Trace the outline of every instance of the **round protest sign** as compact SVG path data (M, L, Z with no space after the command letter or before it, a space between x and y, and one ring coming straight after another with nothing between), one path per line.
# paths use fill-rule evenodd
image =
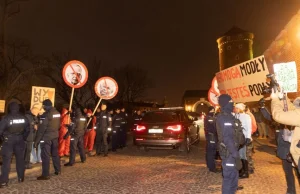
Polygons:
M95 85L95 92L100 98L108 100L113 98L117 95L118 89L118 85L116 81L113 78L109 77L103 77L99 79L98 79Z
M67 85L73 88L79 88L83 86L87 81L88 77L88 71L85 65L81 62L76 60L71 60L73 61L70 61L65 65L63 69L62 74L64 80Z
M211 87L214 92L218 94L220 94L220 92L218 88L218 83L216 77L217 76L215 76L212 81Z
M218 97L219 95L212 90L214 89L211 88L208 93L208 99L210 103L214 106L217 106L218 104Z

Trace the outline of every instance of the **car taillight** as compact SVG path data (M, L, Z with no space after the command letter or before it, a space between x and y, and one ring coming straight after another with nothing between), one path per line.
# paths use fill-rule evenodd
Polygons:
M137 131L141 131L146 129L146 127L141 125L137 125L136 130Z
M181 131L181 127L182 129L181 125L171 125L173 126L168 126L167 128L168 130L177 131Z

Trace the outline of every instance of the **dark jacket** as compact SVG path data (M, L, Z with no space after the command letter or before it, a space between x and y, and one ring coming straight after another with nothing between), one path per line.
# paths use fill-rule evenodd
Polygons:
M38 127L38 130L36 135L35 142L38 143L42 140L46 141L50 141L54 139L59 137L60 119L60 114L53 106L52 108L46 111L40 118L40 123Z
M17 103L13 102L9 104L9 107L10 113L3 118L0 123L0 135L2 135L8 137L12 135L23 135L23 139L26 140L29 134L30 130L30 128L29 123L27 118L19 112L19 106Z
M36 130L34 129L34 125L38 125L39 123L38 118L29 111L29 112L25 114L26 118L27 118L30 125L30 131L28 136L26 140L26 141L31 142L33 142L35 138L36 134Z
M113 130L117 128L120 128L123 123L123 119L124 119L122 115L121 114L120 112L119 114L117 113L113 116L112 121Z
M111 128L112 126L112 120L111 116L108 112L104 111L102 111L96 114L98 115L96 115L97 119L96 128L97 132L106 133L108 132L108 128Z
M221 114L218 115L216 119L216 123L218 135L218 140L219 138L220 143L224 143L227 149L232 156L234 158L240 157L239 156L238 148L236 145L237 142L234 141L235 138L234 133L234 127L233 129L234 123L234 118L232 115L228 114L225 115L221 113Z
M83 116L81 111L79 108L75 110L75 114L72 120L73 125L71 125L68 132L72 137L76 137L76 138L80 137L84 135L87 123L87 120L85 116Z

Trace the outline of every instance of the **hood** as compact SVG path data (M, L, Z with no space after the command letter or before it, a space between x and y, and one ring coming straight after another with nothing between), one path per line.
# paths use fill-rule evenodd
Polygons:
M15 102L11 102L9 105L9 111L12 113L19 113L19 108L20 110L19 104Z
M92 112L89 108L86 113L87 114L91 114L92 116Z
M61 112L61 115L64 115L69 111L65 108L63 108Z

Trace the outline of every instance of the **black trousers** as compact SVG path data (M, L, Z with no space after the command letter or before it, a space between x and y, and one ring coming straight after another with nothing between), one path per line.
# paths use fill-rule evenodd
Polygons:
M295 184L295 180L293 172L293 168L292 163L291 163L286 160L282 160L282 164L285 175L286 180L287 184L287 193L292 194L296 194Z
M120 141L120 134L119 127L114 127L112 131L112 136L111 134L112 140L112 151L114 151L119 147Z
M52 158L53 165L56 173L61 171L60 160L60 158L58 152L58 138L55 138L55 139L48 141L40 141L41 150L42 168L42 176L49 176L50 162L50 155Z
M26 142L25 158L25 165L29 165L30 163L30 157L32 150L33 142L29 141Z
M23 135L13 135L9 137L8 136L8 140L2 144L2 158L3 162L1 170L0 183L8 183L9 175L10 171L12 154L14 153L16 158L16 167L18 178L24 178L25 166L24 160L25 148L26 147L25 143L23 139Z
M71 137L70 144L70 155L69 162L70 164L74 164L75 163L76 149L77 147L80 155L81 161L85 161L86 160L86 156L84 151L84 147L83 136L79 137Z
M101 132L103 131L97 131L96 136L96 154L101 154L101 150L103 146L104 150L104 154L108 154L108 144L107 140L108 134L106 133Z
M217 150L217 146L215 142L213 141L206 140L206 158L207 168L212 171L214 171L216 168L215 161Z

